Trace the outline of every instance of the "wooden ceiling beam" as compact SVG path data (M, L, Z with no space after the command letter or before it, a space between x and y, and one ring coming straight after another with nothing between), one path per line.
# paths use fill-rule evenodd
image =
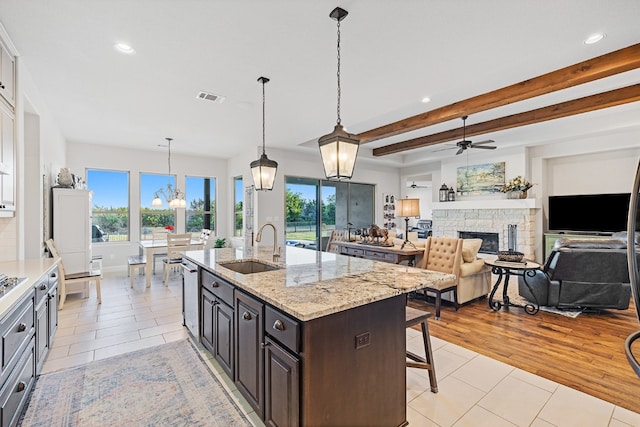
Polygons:
M640 84L637 84L618 89L556 104L472 125L466 126L466 137L474 136L542 122L615 106L628 103L640 101ZM458 128L377 148L373 150L373 156L383 156L451 141L462 136L463 128Z
M369 142L411 131L494 108L597 80L634 69L640 68L640 43L542 75L499 89L388 124L359 134L361 143Z

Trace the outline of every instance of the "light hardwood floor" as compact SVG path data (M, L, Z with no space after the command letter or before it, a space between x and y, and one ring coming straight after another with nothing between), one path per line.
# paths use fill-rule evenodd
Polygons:
M487 297L461 307L457 313L451 304L443 308L440 320L431 322L431 334L450 343L454 343L492 358L636 412L640 412L640 381L628 364L624 350L624 341L628 335L640 328L632 301L629 310L604 310L600 312L582 313L575 319L542 311L533 316L516 307L496 312L488 308ZM409 304L417 308L433 309L432 301L411 300ZM640 356L639 347L636 352Z
M486 300L462 307L457 314L450 305L443 308L441 321L430 320L439 393L430 393L427 371L407 368L407 416L410 426L600 426L640 426L640 413L624 409L635 407L640 384L626 364L621 345L627 334L638 326L631 312L582 315L576 320L542 313L535 316L522 315L519 310L495 313L488 309ZM59 328L52 350L43 366L46 373L191 336L182 325L180 275L174 274L167 288L162 285L160 273L152 277L151 288L145 288L144 276L137 276L134 289L130 288L125 269L120 272L106 272L102 284L102 305L97 305L93 286L89 299L71 294L60 314ZM219 375L257 427L264 425L241 397L234 384L225 375ZM413 329L407 329L407 347L416 353L423 352L420 333ZM411 305L428 310L433 310L433 304L411 300ZM207 352L201 350L215 372L220 369ZM602 362L603 366L591 366Z

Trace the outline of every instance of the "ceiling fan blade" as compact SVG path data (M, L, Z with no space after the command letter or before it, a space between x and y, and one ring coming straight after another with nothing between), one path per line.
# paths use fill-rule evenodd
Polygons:
M435 150L430 151L432 152L437 152L442 151L449 150L457 148L457 146L449 146L449 147L437 149Z
M462 153L463 153L466 148L460 147L458 151L457 150L456 155L458 155Z
M496 149L496 146L477 146L474 144L470 146L470 148L487 149Z
M471 143L475 146L476 145L480 145L490 143L496 142L493 140L484 140L486 141L475 142Z

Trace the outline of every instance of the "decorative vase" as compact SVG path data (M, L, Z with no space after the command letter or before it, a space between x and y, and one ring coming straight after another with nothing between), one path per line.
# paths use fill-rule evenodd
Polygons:
M526 199L527 197L527 191L511 191L506 193L507 195L507 199Z
M72 187L74 182L73 177L69 169L70 168L61 168L59 173L58 176L58 182L60 186L68 187Z

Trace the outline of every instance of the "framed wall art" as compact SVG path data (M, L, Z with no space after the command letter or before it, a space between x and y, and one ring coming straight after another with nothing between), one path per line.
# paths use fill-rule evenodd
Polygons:
M499 192L505 182L505 162L499 162L495 163L489 163L476 165L457 167L457 185L458 193L462 195L475 195L495 193Z

